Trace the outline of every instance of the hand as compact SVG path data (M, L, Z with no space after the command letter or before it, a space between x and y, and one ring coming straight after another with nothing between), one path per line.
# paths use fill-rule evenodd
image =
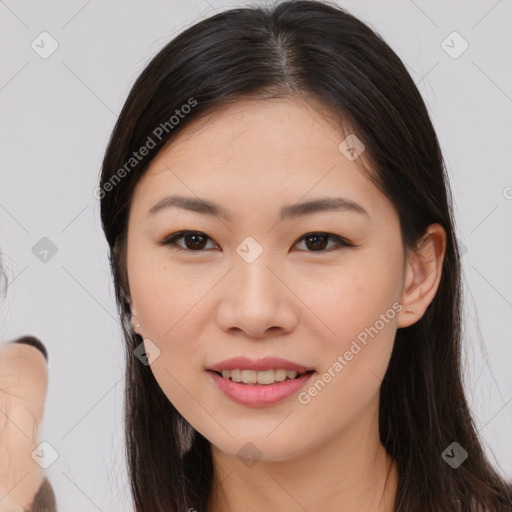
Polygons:
M43 344L36 338L28 336L0 346L0 512L22 512L29 510L44 479L43 469L32 459L31 454L39 443L37 436L37 430L43 418L48 382L47 354Z

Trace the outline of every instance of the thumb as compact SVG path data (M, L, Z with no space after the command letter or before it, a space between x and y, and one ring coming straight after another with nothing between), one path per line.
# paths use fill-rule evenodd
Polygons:
M26 344L32 346L41 352L47 363L48 361L48 355L47 350L42 341L35 337L30 335L28 336L21 337L11 342L13 343Z

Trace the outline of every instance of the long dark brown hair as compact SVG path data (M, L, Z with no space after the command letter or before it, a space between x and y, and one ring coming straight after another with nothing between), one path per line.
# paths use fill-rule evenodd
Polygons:
M101 220L110 250L110 261L126 348L125 432L127 457L136 512L206 511L212 487L213 468L209 441L192 429L191 446L184 446L187 423L163 393L149 368L132 354L143 339L131 329L126 257L126 241L129 210L134 189L158 151L186 126L220 106L245 98L310 97L320 101L329 111L364 142L367 174L398 210L404 247L413 250L429 223L440 223L447 233L447 245L438 292L419 321L397 331L392 356L380 390L380 440L389 454L398 462L399 476L395 512L512 511L512 488L489 463L480 441L463 390L461 354L461 276L460 255L455 232L451 195L444 162L436 134L421 95L399 57L374 30L335 4L312 1L288 1L271 6L241 8L222 12L191 26L166 45L148 64L131 89L112 134L103 161L100 185L95 194L101 201ZM440 454L455 441L469 454L466 460L455 470ZM132 158L143 146L151 147L145 157Z

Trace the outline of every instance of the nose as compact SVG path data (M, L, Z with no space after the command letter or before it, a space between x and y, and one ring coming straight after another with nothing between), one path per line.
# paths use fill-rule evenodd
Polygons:
M291 290L282 271L271 268L268 259L261 256L250 264L240 258L228 274L221 290L222 297L217 311L217 323L225 332L244 334L248 337L258 339L279 336L292 331L297 324L298 314L297 299Z

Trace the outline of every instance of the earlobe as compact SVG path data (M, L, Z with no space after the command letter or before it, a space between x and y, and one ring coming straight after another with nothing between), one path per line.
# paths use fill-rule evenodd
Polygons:
M429 226L417 246L416 250L409 253L407 257L404 284L401 301L403 308L398 317L397 328L406 327L413 324L420 319L435 296L441 279L442 269L446 247L446 233L443 227L437 223Z
M138 318L135 306L134 307L133 302L134 301L130 300L131 316L131 324L133 329L137 334L142 335L141 329L141 325Z
M131 320L131 324L133 329L137 334L142 335L141 329L141 325L140 323L137 315L132 315Z

